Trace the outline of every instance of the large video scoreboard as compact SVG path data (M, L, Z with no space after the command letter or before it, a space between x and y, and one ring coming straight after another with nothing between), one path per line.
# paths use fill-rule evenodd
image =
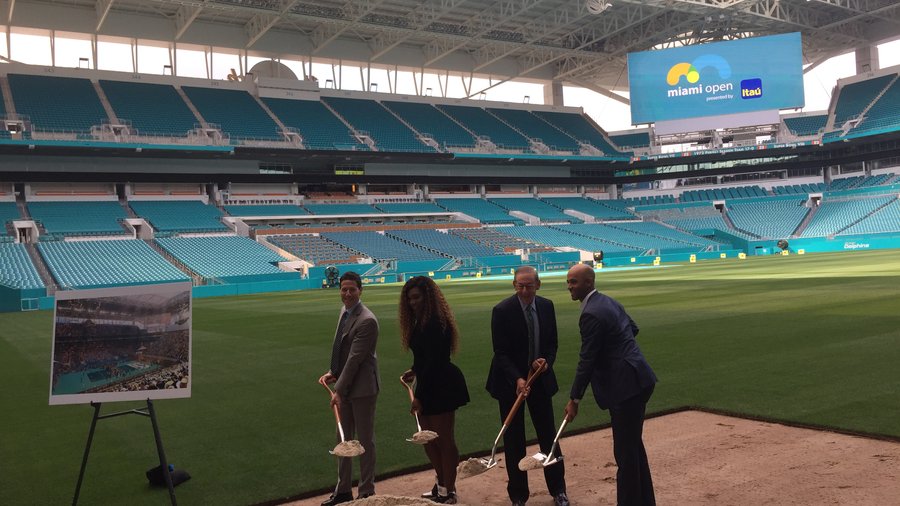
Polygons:
M641 124L701 117L729 115L803 107L804 103L801 40L800 33L783 34L628 54L632 123Z

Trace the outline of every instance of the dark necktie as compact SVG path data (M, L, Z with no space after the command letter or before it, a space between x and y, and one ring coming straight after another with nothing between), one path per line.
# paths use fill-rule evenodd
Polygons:
M528 337L529 363L529 368L536 358L535 341L535 332L533 310L533 306L529 304L525 309L525 318L527 327Z
M344 311L340 319L334 339L330 365L330 369L333 375L336 377L340 375L339 367L340 353L345 324L349 314L349 311Z

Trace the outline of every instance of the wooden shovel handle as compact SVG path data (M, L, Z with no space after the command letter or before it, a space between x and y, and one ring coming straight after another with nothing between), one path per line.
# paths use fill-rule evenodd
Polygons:
M508 426L511 422L526 397L524 391L518 395L516 400L503 423L504 426ZM530 371L525 386L526 391L531 386L535 379L543 373L548 367L546 362L540 369Z
M337 424L340 425L341 423L340 416L340 412L337 404L333 405L333 409ZM318 382L332 395L334 394L333 390L323 381Z
M400 382L405 386L408 391L409 396L411 403L415 399L413 390L410 384L403 380L403 376L400 377Z

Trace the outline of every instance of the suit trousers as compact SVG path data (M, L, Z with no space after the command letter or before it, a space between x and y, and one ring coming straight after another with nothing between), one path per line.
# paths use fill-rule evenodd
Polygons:
M375 490L374 483L376 457L374 431L375 411L377 395L348 399L342 397L340 408L341 423L347 440L358 439L365 451L359 458L360 462L360 478L358 488L358 495L374 494ZM352 493L352 468L353 458L347 457L338 458L339 478L335 491L336 494ZM338 433L338 442L341 437Z
M503 440L508 478L507 492L511 501L527 501L530 494L527 473L518 469L518 462L526 456L524 406L519 409L504 434ZM556 434L552 397L544 393L533 389L525 401L538 438L540 451L546 455L550 450ZM566 491L564 462L543 468L544 477L550 494L555 495ZM499 400L501 424L507 416L516 398L513 396ZM557 447L557 456L562 456L561 448Z
M619 506L655 506L655 496L647 457L642 439L642 431L646 405L654 389L653 384L636 395L609 408L612 424L614 455L618 467L617 476L617 502Z

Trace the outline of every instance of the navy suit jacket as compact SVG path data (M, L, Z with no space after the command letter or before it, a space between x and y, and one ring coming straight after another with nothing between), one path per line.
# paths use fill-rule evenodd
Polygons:
M657 378L642 354L635 339L640 329L617 301L599 292L595 292L589 298L580 316L579 324L582 341L580 357L570 395L574 399L581 399L590 382L597 404L604 410L636 395L649 386L657 382Z
M494 399L515 397L517 378L527 379L530 364L528 360L527 324L518 296L514 294L496 305L492 312L491 328L494 354L487 380L486 389ZM558 340L555 310L552 301L536 295L534 303L538 319L539 345L538 358L545 358L549 367L532 385L532 390L538 390L550 396L554 395L559 389L553 366L557 354Z

